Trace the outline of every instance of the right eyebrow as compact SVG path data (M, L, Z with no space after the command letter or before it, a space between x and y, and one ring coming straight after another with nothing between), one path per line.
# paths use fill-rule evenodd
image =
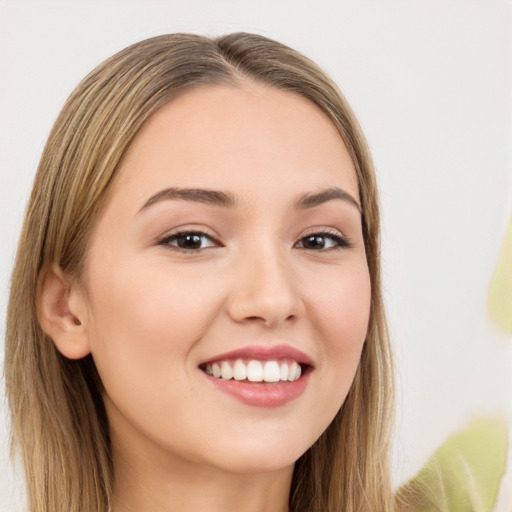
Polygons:
M332 187L313 194L308 193L301 196L295 204L295 209L305 209L315 207L326 202L336 199L339 199L353 206L361 213L363 213L361 207L354 197L344 190L337 187Z
M231 193L220 191L207 189L193 188L181 188L174 187L161 190L152 196L147 200L139 211L141 211L156 203L167 200L181 200L202 203L217 206L232 208L236 205L236 199Z

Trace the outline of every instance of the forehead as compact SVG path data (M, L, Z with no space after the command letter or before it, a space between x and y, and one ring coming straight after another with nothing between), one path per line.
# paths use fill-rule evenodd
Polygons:
M135 137L121 162L116 188L125 187L136 188L141 195L155 193L155 188L173 186L193 186L216 189L227 188L254 196L259 190L263 193L267 186L281 184L298 193L314 188L326 188L335 185L345 189L357 197L358 187L353 163L336 128L329 118L314 104L300 95L261 84L245 83L239 87L215 86L201 86L186 92L163 107L149 118Z

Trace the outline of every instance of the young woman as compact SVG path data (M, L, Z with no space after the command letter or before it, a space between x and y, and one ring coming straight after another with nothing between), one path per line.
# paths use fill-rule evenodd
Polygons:
M378 199L373 168L363 134L341 93L316 65L292 49L256 34L234 34L213 39L187 34L156 37L131 46L104 62L80 83L60 113L44 151L33 188L14 269L8 315L5 370L14 444L23 456L30 511L295 511L386 511L391 509L388 444L392 392L389 348L380 288Z

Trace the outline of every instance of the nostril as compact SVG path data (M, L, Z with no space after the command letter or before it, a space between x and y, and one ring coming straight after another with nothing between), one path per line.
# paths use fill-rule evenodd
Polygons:
M254 267L250 278L244 279L242 272L237 285L233 290L228 305L228 312L232 319L238 323L251 323L262 322L269 327L292 322L300 315L304 308L301 298L291 279L284 279L280 270L273 267L260 274Z

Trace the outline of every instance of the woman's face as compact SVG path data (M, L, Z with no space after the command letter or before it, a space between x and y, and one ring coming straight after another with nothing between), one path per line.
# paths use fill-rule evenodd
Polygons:
M240 472L266 471L289 467L312 445L329 424L344 401L356 371L367 330L371 293L358 204L358 188L353 163L333 125L324 114L302 97L266 86L247 84L239 88L206 86L187 92L154 114L138 133L120 165L119 174L90 241L83 279L85 291L74 304L103 383L114 451L146 458L153 456L164 464L199 465Z

